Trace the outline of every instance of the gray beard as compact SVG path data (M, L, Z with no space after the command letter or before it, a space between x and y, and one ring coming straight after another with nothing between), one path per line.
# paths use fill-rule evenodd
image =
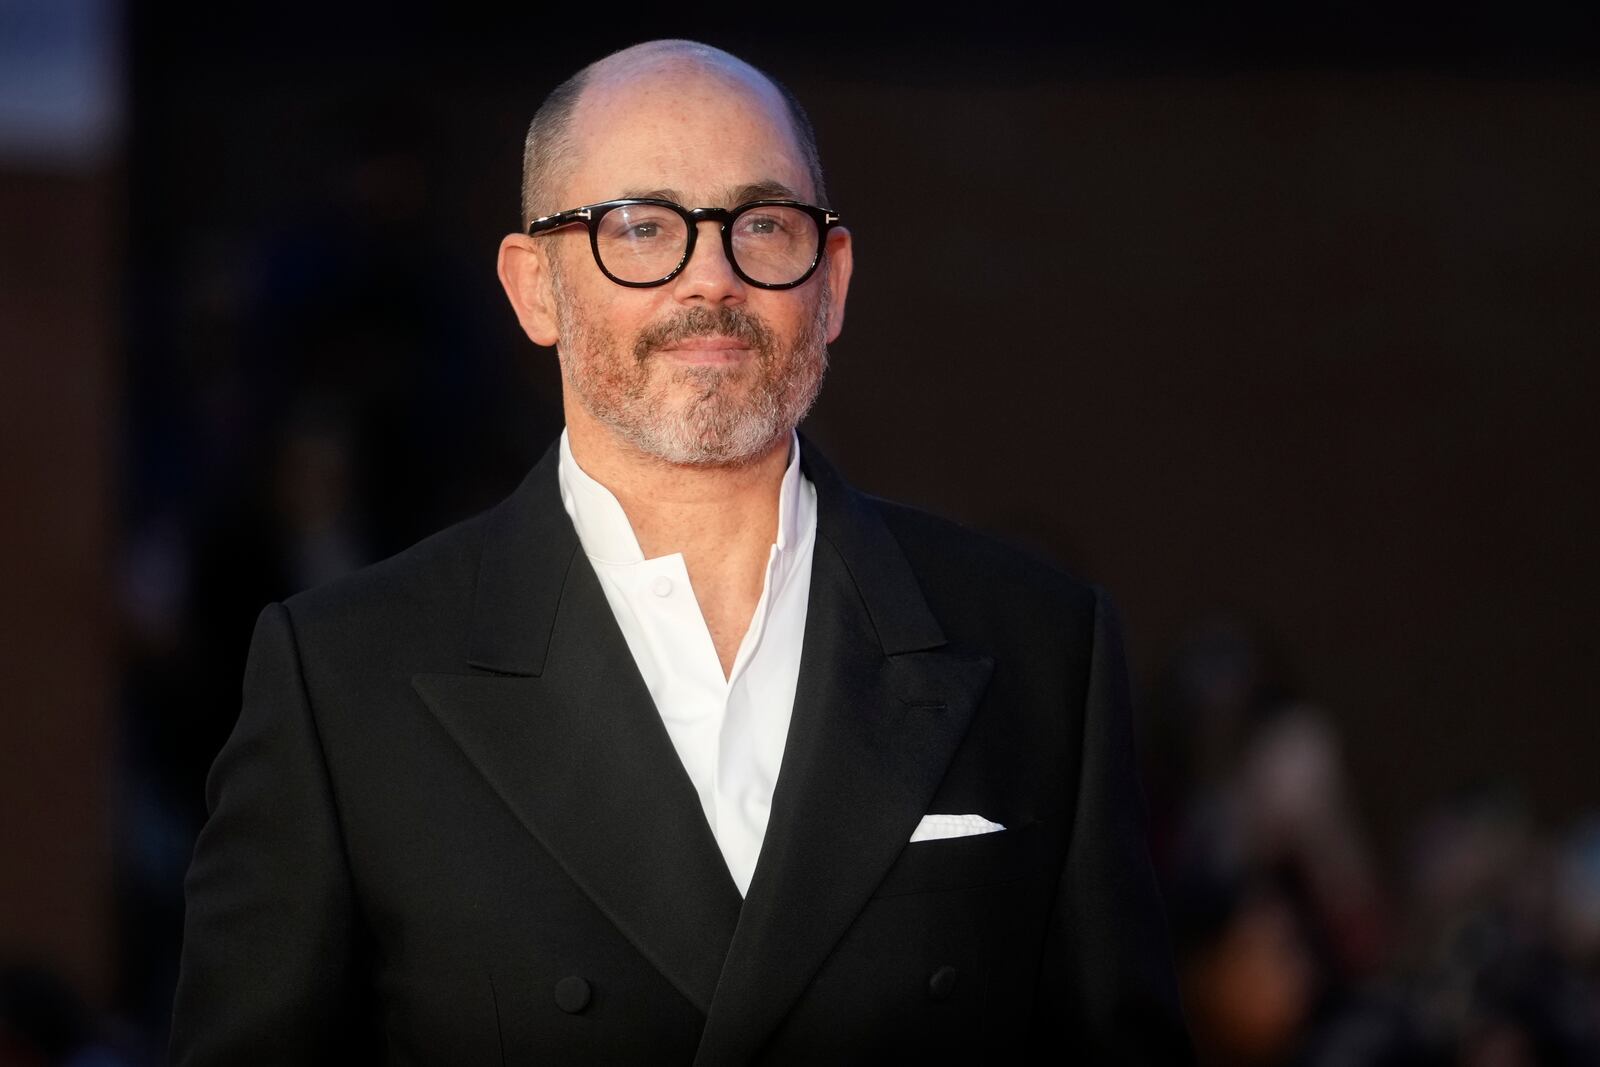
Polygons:
M825 275L816 313L791 347L783 351L766 323L741 307L690 307L641 331L629 352L610 330L583 322L567 299L558 270L553 275L561 340L557 348L568 384L586 411L623 441L645 454L674 465L738 467L764 457L803 420L819 393L828 359L824 340L829 293ZM755 354L752 362L736 366L687 366L675 368L668 381L651 381L646 365L654 352L665 345L712 333L742 339ZM671 403L668 397L688 386L691 396ZM753 377L753 383L730 385L729 379Z

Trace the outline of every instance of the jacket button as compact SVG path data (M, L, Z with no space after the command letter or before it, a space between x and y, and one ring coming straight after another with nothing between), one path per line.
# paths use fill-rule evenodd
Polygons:
M567 976L556 982L554 993L555 1003L561 1010L570 1014L580 1013L589 1005L592 995L592 987L587 980L579 976Z
M939 968L930 976L928 987L930 996L937 1001L943 1001L951 995L957 983L958 972L955 967L947 965Z

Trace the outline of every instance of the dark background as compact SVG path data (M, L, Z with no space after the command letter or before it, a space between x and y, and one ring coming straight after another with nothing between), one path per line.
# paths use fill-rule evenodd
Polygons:
M85 31L103 42L116 120L84 150L0 154L0 492L10 505L0 523L0 658L11 706L0 714L0 963L37 965L11 984L82 1003L105 1047L136 1063L162 1042L181 919L181 877L202 812L203 773L232 723L249 628L263 603L390 552L506 494L561 428L555 359L522 338L492 272L497 239L516 224L521 134L543 94L587 60L649 36L690 35L747 57L791 86L816 122L833 202L855 232L857 273L828 385L806 428L857 485L990 530L1109 587L1127 618L1156 837L1196 1027L1214 1062L1561 1062L1593 1028L1600 896L1595 770L1596 392L1600 382L1600 91L1592 14L1498 3L1436 13L1310 5L1291 12L1150 5L1111 12L859 25L826 10L698 24L553 13L427 19L290 2L225 21L160 5L72 4L82 23L24 2L0 10L11 56L45 54ZM1495 984L1506 953L1478 948L1444 977L1429 968L1483 931L1538 950L1537 995ZM1351 1017L1412 1033L1401 1059L1314 1059ZM1428 987L1457 979L1469 989L1442 1036L1428 1030ZM1521 999L1582 1003L1554 1023L1503 1006ZM9 1002L0 982L0 1063Z

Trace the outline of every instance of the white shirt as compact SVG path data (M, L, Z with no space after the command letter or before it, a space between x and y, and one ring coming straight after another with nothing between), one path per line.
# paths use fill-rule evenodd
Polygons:
M800 471L798 437L791 434L790 458L780 486L777 540L771 547L761 596L727 678L693 591L681 552L645 560L626 514L612 493L577 466L564 430L560 443L558 479L562 500L663 723L697 793L706 818L741 896L747 892L765 833L788 730L798 677L816 533L816 492Z

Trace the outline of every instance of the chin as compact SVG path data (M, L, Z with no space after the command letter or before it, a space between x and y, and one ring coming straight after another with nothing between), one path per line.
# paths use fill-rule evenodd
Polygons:
M789 435L790 427L774 426L772 421L764 419L747 419L734 424L709 427L694 424L683 410L679 409L673 418L651 420L651 425L630 427L622 433L634 446L649 455L674 465L709 468L733 468L747 466L767 456L778 442Z

